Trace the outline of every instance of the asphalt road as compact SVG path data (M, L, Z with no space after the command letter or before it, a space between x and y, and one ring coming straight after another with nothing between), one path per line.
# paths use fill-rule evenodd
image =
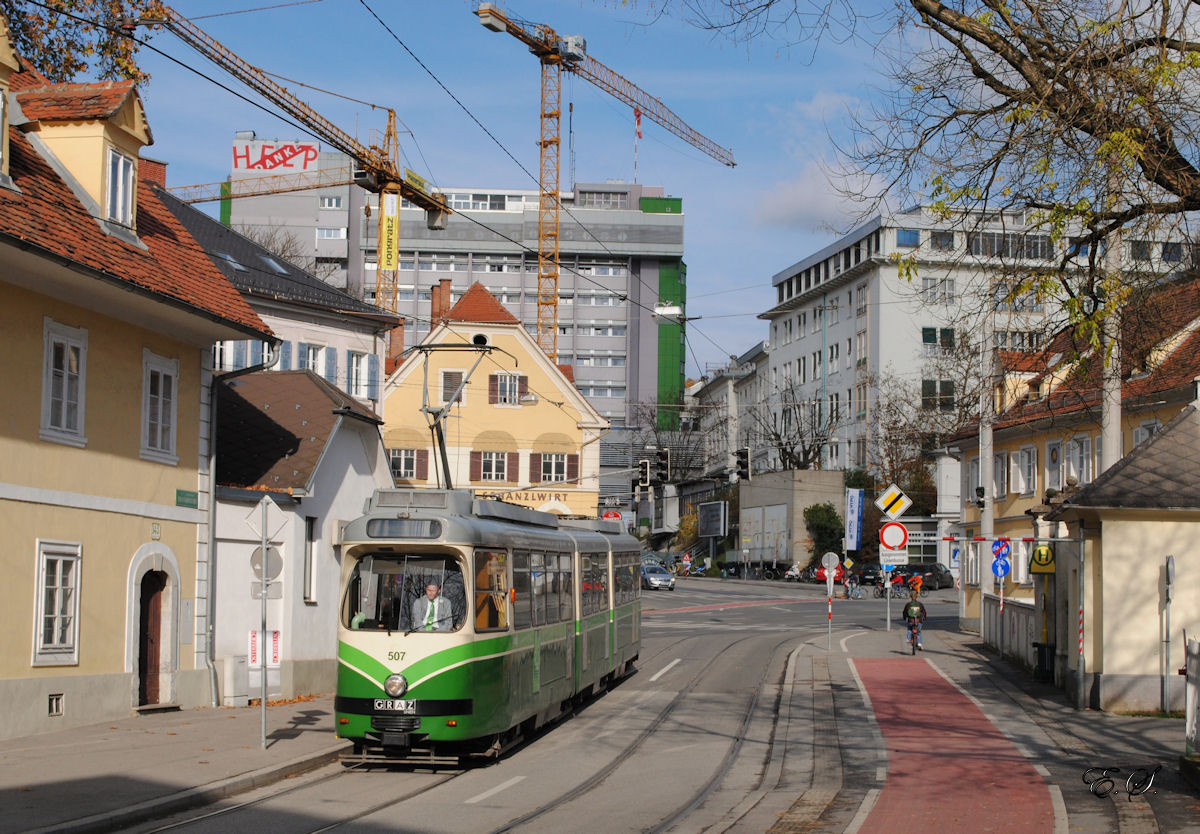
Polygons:
M682 578L676 591L645 592L639 671L568 719L494 765L462 771L364 770L333 766L133 831L373 832L876 831L899 832L1030 831L1200 832L1200 800L1166 770L1149 796L1097 799L1078 778L1083 768L1099 762L1170 761L1172 740L1161 722L1070 711L1048 689L1040 700L1012 682L1021 675L971 646L971 637L952 633L957 610L951 590L935 592L925 599L931 617L922 654L910 657L898 622L888 629L885 600L834 601L831 621L823 586Z

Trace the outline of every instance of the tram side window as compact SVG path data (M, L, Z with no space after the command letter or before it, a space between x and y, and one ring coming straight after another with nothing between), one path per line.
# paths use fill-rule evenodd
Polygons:
M352 573L343 605L343 622L349 628L408 632L417 630L450 631L461 627L467 612L465 586L460 566L453 560L439 557L371 554L360 558ZM414 623L415 602L428 597L426 589L435 585L443 602L435 609L437 623Z
M530 553L530 578L532 590L532 620L534 625L544 625L548 623L547 616L547 598L552 587L551 577L548 571L544 554L540 553Z
M558 612L558 621L567 621L573 619L573 603L572 558L570 554L559 554L555 557L547 557L557 559L558 565L558 572L556 576L557 586Z
M532 621L532 600L530 574L530 553L526 551L513 551L513 588L514 592L513 613L513 624L516 629L530 628Z
M485 631L506 630L508 626L507 559L507 553L502 550L476 550L475 555L475 627L477 632Z
M582 565L583 615L596 613L607 608L607 558L605 554L592 554L583 556L581 561Z
M636 563L638 555L624 552L614 554L614 596L616 604L621 604L630 602L636 597L636 593L641 585L636 572L637 568Z

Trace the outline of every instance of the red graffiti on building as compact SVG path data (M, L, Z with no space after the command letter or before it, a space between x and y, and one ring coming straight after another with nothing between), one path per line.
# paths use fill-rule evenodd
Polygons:
M233 145L233 168L251 170L273 170L278 169L307 170L310 164L318 160L319 148L314 144L305 144L287 143L277 146L271 143L246 143Z

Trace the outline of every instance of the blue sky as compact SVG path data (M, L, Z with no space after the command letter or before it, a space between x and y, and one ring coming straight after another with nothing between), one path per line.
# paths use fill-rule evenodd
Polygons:
M884 83L867 44L827 37L818 45L787 49L767 40L740 46L669 16L655 16L652 4L596 0L515 0L498 4L514 17L550 25L561 35L581 34L591 56L661 100L700 133L734 152L737 168L726 167L644 118L636 180L683 199L689 287L689 341L687 372L692 378L767 337L767 323L755 317L774 304L771 276L829 242L850 223L850 210L828 184L823 169L832 159L833 139L843 137L846 118ZM366 0L388 27L526 170L521 170L357 0L324 0L238 14L224 14L284 0L176 0L172 5L244 60L267 71L393 109L410 134L400 138L405 163L441 187L536 188L538 123L540 64L517 39L483 29L474 13L475 0ZM229 174L231 141L236 130L254 129L261 138L298 138L300 131L146 49L141 64L153 77L142 93L156 142L145 153L167 161L170 186L219 181ZM564 142L567 100L574 104L575 171L578 182L634 179L633 116L630 109L582 79L564 75ZM363 139L386 123L381 111L284 83L339 127ZM151 45L246 94L245 90L169 33L158 31ZM569 187L569 162L564 145L561 182Z

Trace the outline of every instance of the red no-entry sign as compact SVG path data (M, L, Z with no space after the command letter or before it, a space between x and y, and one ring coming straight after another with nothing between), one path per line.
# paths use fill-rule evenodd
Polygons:
M906 527L902 523L893 521L894 522L888 522L881 526L879 535L881 544L886 548L892 550L900 550L906 547L908 536L908 532Z

